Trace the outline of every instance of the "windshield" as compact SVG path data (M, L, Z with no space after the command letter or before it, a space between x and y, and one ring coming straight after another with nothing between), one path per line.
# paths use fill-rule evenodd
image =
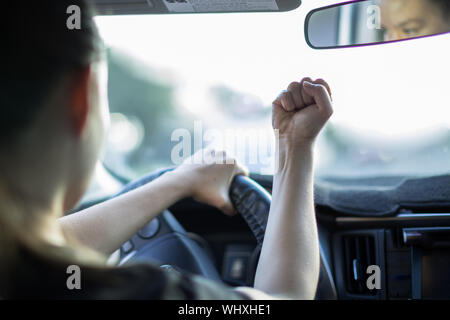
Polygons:
M104 158L106 165L120 174L135 177L158 168L176 165L186 156L198 149L210 145L228 150L248 166L253 173L273 174L274 137L271 127L271 103L290 82L299 80L303 77L324 78L332 88L335 113L317 143L316 176L331 176L426 175L448 173L450 168L450 92L448 88L450 69L448 58L450 35L379 46L334 50L312 50L305 43L303 27L306 14L315 8L333 1L305 1L299 9L285 13L111 16L101 16L96 19L103 37L109 48L109 95L112 121Z

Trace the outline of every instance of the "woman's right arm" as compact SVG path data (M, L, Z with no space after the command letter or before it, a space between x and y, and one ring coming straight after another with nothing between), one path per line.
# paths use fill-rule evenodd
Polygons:
M278 169L274 176L272 195L273 195L265 237L255 279L255 288L275 297L294 299L314 299L320 270L320 255L313 197L313 152L314 142L318 134L332 114L332 108L330 94L328 85L322 80L311 81L308 77L299 82L291 83L287 91L283 92L273 103L273 126L278 132ZM251 292L247 292L252 297L263 298L257 294L252 296Z

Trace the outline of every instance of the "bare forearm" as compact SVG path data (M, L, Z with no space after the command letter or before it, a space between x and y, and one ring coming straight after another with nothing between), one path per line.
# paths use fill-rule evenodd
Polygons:
M314 299L319 274L320 262L318 239L313 198L313 146L305 147L280 150L280 170L274 175L273 196L266 233L255 281L255 287L268 293L294 299Z
M188 196L186 187L174 176L170 172L144 186L118 197L95 206L59 219L60 224L64 231L69 233L77 238L82 244L94 249L103 253L110 254L116 250L142 227L166 208L182 198Z

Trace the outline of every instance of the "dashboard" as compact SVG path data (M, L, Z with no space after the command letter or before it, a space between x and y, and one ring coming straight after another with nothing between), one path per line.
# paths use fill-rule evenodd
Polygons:
M360 217L336 216L325 209L318 208L317 213L321 251L321 272L316 300L399 300L422 299L450 299L450 213L403 213L390 217ZM242 218L238 216L230 218L223 215L214 208L200 208L193 203L189 205L181 203L170 209L183 226L205 242L213 254L216 265L224 281L231 285L246 285L246 268L250 268L252 254L256 244L252 234ZM373 283L372 288L367 282Z
M402 208L395 214L383 215L357 215L336 210L325 205L315 203L321 250L321 272L316 299L365 300L450 299L450 241L450 210L446 210L445 206L426 206L413 210ZM252 251L257 243L242 217L226 217L215 209L186 200L170 209L185 228L203 238L211 247L223 280L229 284L245 285L245 269L251 266ZM271 186L267 181L253 177L269 191Z
M420 180L415 180L413 191L421 196L420 201L405 196L409 192L403 192L403 197L408 201L398 206L389 206L396 209L394 213L377 212L374 203L369 204L370 211L355 214L355 208L363 208L364 201L358 198L359 193L367 195L368 186L362 187L356 182L339 183L339 189L344 195L349 192L355 201L343 208L339 201L330 201L331 205L327 205L325 194L322 189L322 199L318 199L316 192L316 213L321 253L321 268L316 300L377 300L450 299L450 207L448 203L440 200L448 198L448 175L441 178L423 178L428 189L433 181L433 193L421 192L417 184ZM225 215L215 208L189 199L183 199L167 209L187 232L187 237L205 250L217 270L218 280L232 286L252 286L252 280L249 276L256 267L258 256L254 255L258 242L242 216L238 215L231 217ZM164 230L164 214L151 222L121 247L122 256L129 253L134 247L145 245ZM271 188L271 178L251 177L270 192ZM377 198L394 198L388 195L388 188L375 185L373 189L385 191L384 196L370 194ZM96 203L86 203L85 207ZM383 210L388 206L382 203ZM405 188L404 183L398 188ZM355 187L348 189L350 185Z

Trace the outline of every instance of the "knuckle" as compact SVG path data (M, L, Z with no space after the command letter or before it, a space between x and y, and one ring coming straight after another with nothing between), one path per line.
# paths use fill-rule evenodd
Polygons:
M327 82L323 79L321 78L317 78L319 79L316 79L316 83L317 82L321 84L323 84Z
M286 90L285 90L281 92L280 92L276 99L274 100L272 104L275 105L281 105L283 101L284 98L283 97L285 96Z
M298 89L300 86L301 85L297 82L291 82L288 86L288 90L291 91Z
M226 211L228 208L228 204L226 200L227 199L221 198L222 199L218 200L218 208L224 211Z
M322 84L318 83L320 84L316 84L314 87L319 91L322 93L327 93L327 91L326 87Z
M280 96L280 97L282 101L286 100L286 99L288 95L288 91L283 91Z

